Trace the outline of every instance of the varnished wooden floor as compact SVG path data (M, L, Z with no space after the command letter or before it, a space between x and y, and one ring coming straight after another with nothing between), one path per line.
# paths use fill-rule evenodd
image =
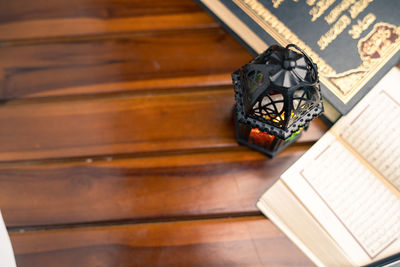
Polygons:
M128 0L11 0L0 0L0 76L1 80L0 131L0 204L15 252L18 266L305 266L311 265L310 261L271 223L255 207L256 200L278 178L281 173L305 152L328 128L317 119L300 141L272 160L236 144L232 124L233 91L229 74L251 59L251 55L191 0L158 0L150 1Z

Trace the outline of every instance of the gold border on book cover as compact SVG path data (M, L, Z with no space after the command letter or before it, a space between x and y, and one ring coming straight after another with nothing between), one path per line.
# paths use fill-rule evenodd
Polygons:
M306 51L317 65L319 69L321 82L344 103L348 102L400 49L400 27L383 22L376 23L371 31L363 38L358 41L358 50L362 63L355 68L344 72L338 73L326 62L283 23L267 9L258 0L234 0L232 1L249 16L279 43L284 46L290 43L294 43Z

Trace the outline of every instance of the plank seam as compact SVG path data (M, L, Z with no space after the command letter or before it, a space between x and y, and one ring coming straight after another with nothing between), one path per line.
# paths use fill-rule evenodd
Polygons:
M236 146L218 147L199 148L159 151L139 152L116 154L110 154L90 156L83 156L59 158L50 158L26 160L0 161L0 168L10 168L18 166L43 165L66 163L82 163L105 162L111 160L119 160L139 158L147 158L164 156L200 154L217 153L236 152L249 151L249 148L243 146L235 145ZM305 149L311 147L317 140L315 141L308 141L295 143L280 154L277 158L284 155L289 151L302 147ZM265 160L268 160L267 156Z
M98 227L121 226L133 225L142 224L151 224L194 221L215 220L225 219L238 218L264 217L260 211L249 211L247 212L228 213L214 214L192 215L188 216L170 217L161 217L137 219L116 220L104 221L87 222L83 223L59 224L48 225L28 226L17 226L7 227L8 232L13 233L17 233L32 232L54 230L73 229L77 229Z
M62 102L85 101L93 101L105 99L113 99L130 98L143 97L162 96L186 94L204 93L205 92L232 91L232 99L233 97L233 86L226 84L228 85L222 84L224 85L216 85L212 86L208 85L203 85L186 87L174 88L141 89L129 91L119 91L103 93L84 94L80 95L74 94L66 95L44 96L21 98L0 100L0 107L6 104L10 106L40 104L57 103Z
M216 31L225 31L219 24L215 23L208 26L203 25L199 27L186 27L171 29L163 29L148 31L126 32L107 34L80 35L74 36L42 37L44 38L32 38L22 39L0 40L0 48L5 47L10 47L32 45L37 45L61 43L73 43L78 42L99 41L112 40L127 39L131 39L137 37L142 37L158 35L161 36L166 35L191 33L195 30L199 32L207 32L211 30Z

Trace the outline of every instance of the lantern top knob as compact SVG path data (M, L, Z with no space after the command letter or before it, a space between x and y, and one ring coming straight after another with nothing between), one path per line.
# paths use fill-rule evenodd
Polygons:
M296 61L291 59L285 59L284 61L283 59L282 67L285 69L290 70L296 67Z

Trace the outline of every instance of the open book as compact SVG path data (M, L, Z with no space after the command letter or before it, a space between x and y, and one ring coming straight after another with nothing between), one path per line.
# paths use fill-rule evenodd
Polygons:
M257 204L260 210L277 225L319 266L361 266L387 259L400 252L400 70L394 67L356 106L350 113L340 119L322 138L293 165L280 178L261 198Z

